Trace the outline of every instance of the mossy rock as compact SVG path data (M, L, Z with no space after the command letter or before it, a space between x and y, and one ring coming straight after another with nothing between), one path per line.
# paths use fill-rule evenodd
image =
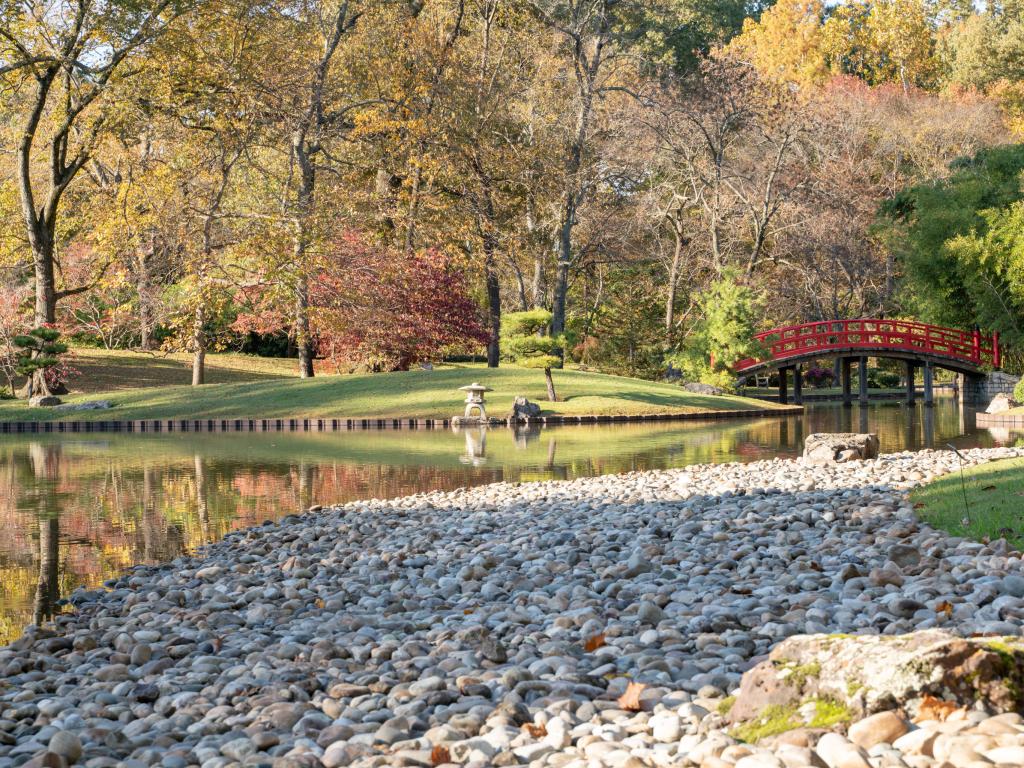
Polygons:
M827 729L850 723L855 717L854 712L843 704L832 699L812 699L801 703L787 706L771 705L755 718L739 725L732 729L731 734L736 739L749 743L754 743L798 728Z
M1024 642L1019 638L961 638L936 629L897 636L875 636L802 635L788 638L775 647L767 660L744 674L740 691L727 716L737 726L764 721L778 729L784 714L796 711L809 701L833 701L847 719L858 719L878 711L901 708L913 716L925 695L966 707L981 703L994 711L1018 711L1024 704Z

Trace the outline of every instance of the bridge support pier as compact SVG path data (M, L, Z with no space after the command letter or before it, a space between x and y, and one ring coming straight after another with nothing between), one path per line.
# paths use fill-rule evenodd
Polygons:
M929 361L925 361L923 368L924 388L924 402L925 406L934 406L934 401L933 375L934 371L933 364Z
M848 358L842 358L840 362L841 366L841 375L842 401L844 406L852 406L852 360Z
M781 367L778 371L779 379L779 394L778 399L781 404L788 404L787 378L789 369L785 367Z
M859 363L859 403L862 405L868 405L868 356L860 356L858 361Z
M916 392L914 379L916 367L914 363L908 360L905 364L906 376L906 402L908 405L914 403L916 398Z
M797 364L793 369L794 379L793 394L794 392L794 403L799 405L803 403L802 388L802 365Z

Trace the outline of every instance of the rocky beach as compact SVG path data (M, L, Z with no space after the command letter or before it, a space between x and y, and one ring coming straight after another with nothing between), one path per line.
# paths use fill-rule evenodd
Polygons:
M840 642L878 641L923 630L951 648L961 638L1018 636L1024 619L1024 561L1001 540L983 543L953 537L917 520L906 490L960 467L955 453L926 451L818 467L798 459L715 465L559 482L496 485L322 509L230 535L217 545L160 567L138 567L103 590L76 592L54 627L34 628L0 652L0 765L180 768L467 765L638 768L661 766L883 768L1024 766L1024 720L1014 710L1016 688L945 702L934 678L905 688L906 701L875 695L893 681L861 678L837 692L738 719L732 709L750 707L751 676L775 663L801 691L829 665L782 660L773 649L815 634ZM968 464L1024 454L1021 449L965 450ZM1011 639L985 652L998 661L1018 657ZM753 739L771 718L787 718L787 728Z

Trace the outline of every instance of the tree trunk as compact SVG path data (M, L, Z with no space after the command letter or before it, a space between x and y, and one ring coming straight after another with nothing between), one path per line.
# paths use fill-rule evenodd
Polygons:
M552 375L551 368L544 368L548 400L551 402L558 402L558 398L556 394Z
M674 323L674 318L679 272L681 265L683 240L677 227L673 226L675 239L673 257L669 270L665 310L665 322L666 342L670 347L673 339Z
M531 289L534 308L541 308L545 307L546 301L546 290L544 284L543 257L539 255L534 257L534 270Z
M492 254L486 260L486 285L488 300L488 316L491 334L487 349L487 365L491 368L499 368L500 350L501 306L500 285Z
M193 320L192 344L193 348L192 381L192 385L196 387L205 383L205 360L207 343L205 329L205 309L200 298L200 302L197 306Z
M304 275L298 282L296 290L296 306L295 331L298 356L300 377L304 379L314 377L314 347L310 332L308 286L308 281Z
M520 311L526 311L530 308L527 296L525 280L522 271L514 258L509 258L508 261L516 281L516 297L518 301Z
M559 335L565 332L566 312L566 303L568 287L568 278L572 255L572 233L575 217L575 195L571 193L565 204L564 219L560 230L559 245L552 301L552 335Z
M149 351L152 346L152 337L153 317L149 261L151 256L144 252L140 252L137 259L137 274L136 289L139 301L139 314L140 348L144 351ZM155 243L151 243L151 247L155 249Z
M484 264L488 311L488 320L491 334L487 349L487 364L490 369L499 367L501 316L501 294L496 262L497 258L498 242L495 232L497 228L495 209L489 180L480 163L476 162L475 167L481 186L480 203L478 207L478 228L482 237L482 245L485 257Z
M33 247L33 254L35 285L35 302L34 321L36 326L53 325L56 320L56 298L53 239L51 234L44 231L41 238ZM50 396L51 392L45 376L45 369L32 372L27 381L28 399L37 396Z

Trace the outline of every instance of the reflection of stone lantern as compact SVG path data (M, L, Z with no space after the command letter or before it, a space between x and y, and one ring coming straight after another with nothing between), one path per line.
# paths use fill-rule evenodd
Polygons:
M464 418L469 419L473 417L474 410L478 412L476 417L481 421L486 421L487 417L484 405L484 393L493 390L490 388L475 382L473 384L458 388L466 393Z
M478 428L469 428L465 430L465 435L466 453L460 459L461 463L470 464L473 466L481 466L486 464L486 446L487 430L482 426Z

